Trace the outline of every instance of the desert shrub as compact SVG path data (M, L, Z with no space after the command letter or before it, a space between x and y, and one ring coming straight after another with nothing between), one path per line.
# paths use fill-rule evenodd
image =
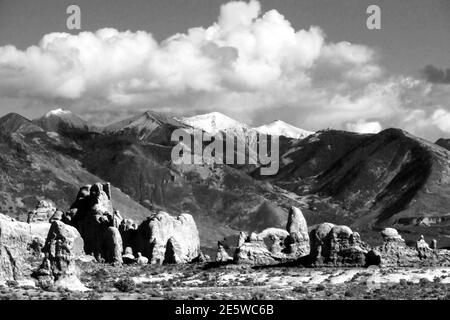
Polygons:
M442 279L440 277L436 276L433 280L434 283L441 283L442 281Z
M18 282L14 280L9 280L5 283L10 287L16 287L18 286Z
M424 286L430 283L430 281L426 278L422 278L419 280L419 284L422 286Z
M264 292L259 291L254 293L253 292L251 299L252 300L264 300L266 299L265 294Z
M350 290L346 290L344 294L345 297L353 297L355 296L354 292Z
M120 291L123 292L131 292L131 291L135 290L136 286L135 282L130 278L128 277L120 279L113 285Z
M100 300L101 296L98 292L92 291L94 292L90 292L87 297L88 300Z
M324 291L325 290L325 286L322 284L320 284L316 286L315 290L318 291Z
M308 289L307 288L302 286L297 286L299 287L295 287L293 290L294 292L304 294L308 293Z
M107 270L103 269L100 269L96 271L93 276L94 276L95 279L100 281L103 280L107 279L109 276L109 274Z

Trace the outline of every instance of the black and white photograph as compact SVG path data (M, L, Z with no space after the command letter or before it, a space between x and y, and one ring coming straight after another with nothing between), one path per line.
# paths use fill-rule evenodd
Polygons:
M207 318L214 316L278 316L276 301L333 300L449 300L450 294L450 0L0 0L0 300L131 300L158 301L174 319Z

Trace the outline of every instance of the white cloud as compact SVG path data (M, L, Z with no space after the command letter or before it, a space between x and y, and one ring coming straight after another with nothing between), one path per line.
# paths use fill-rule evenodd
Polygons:
M21 50L11 46L0 47L0 99L24 99L28 105L49 104L55 101L84 115L117 114L124 110L137 110L151 108L185 114L200 111L221 111L245 121L265 122L282 117L287 121L312 130L330 127L345 129L351 126L363 130L376 130L378 124L383 127L404 125L413 130L425 130L427 135L433 126L450 132L441 119L447 119L445 106L436 106L437 101L443 101L450 96L449 91L443 92L420 80L399 76L388 76L379 61L380 53L367 46L344 41L336 43L326 41L325 32L316 26L296 31L284 16L274 9L262 14L260 3L254 0L249 2L231 2L222 6L217 22L206 28L201 27L189 29L186 33L177 34L159 43L146 31L122 32L109 28L73 35L65 33L53 33L45 35L38 45ZM426 125L418 127L405 120L412 109L427 110L421 119ZM438 109L442 109L440 113L431 114Z
M376 121L367 122L363 121L357 121L359 122L347 124L347 130L354 132L363 133L377 133L381 131L382 127L380 123Z
M433 124L435 124L439 129L443 131L443 132L450 133L450 112L447 111L442 109L439 109L435 111L431 117Z

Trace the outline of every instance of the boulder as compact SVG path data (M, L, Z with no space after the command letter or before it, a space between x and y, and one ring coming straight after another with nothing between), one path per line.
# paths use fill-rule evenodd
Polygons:
M136 260L137 264L141 265L145 265L148 264L148 258L147 258L143 256L142 256L141 252L138 252L137 254L138 256Z
M131 264L136 262L135 255L134 257L133 251L131 247L126 247L124 251L124 253L122 257L123 263L127 264Z
M195 260L200 254L200 240L198 230L193 217L189 214L182 214L177 217L174 217L165 212L160 212L151 216L138 227L137 236L137 251L142 252L143 255L148 258L151 264L174 263L186 263Z
M53 204L49 201L44 200L40 200L37 204L35 209L34 210L29 212L27 221L28 223L41 222L48 222L51 216L52 217L56 211L56 209Z
M32 275L37 278L39 283L45 287L54 287L77 291L84 291L88 290L80 281L77 276L79 272L75 262L76 256L74 252L77 245L78 237L69 226L60 221L54 221L51 226L46 241L45 246L43 250L45 257L39 269Z

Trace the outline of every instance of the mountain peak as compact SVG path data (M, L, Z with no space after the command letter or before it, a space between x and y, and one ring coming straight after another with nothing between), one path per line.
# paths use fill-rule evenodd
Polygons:
M215 134L220 131L234 130L239 129L250 129L247 125L236 120L226 115L219 112L213 112L205 114L198 115L191 117L184 117L179 120L186 124L195 128L201 129L208 133Z
M52 110L48 112L43 116L47 118L54 116L59 116L70 115L74 114L72 112L67 110L63 110L62 108L59 108Z
M23 133L38 132L43 131L41 128L35 125L28 119L16 113L8 113L8 114L0 118L0 132L6 134L17 133Z
M314 133L313 132L302 129L289 124L281 120L276 120L271 123L254 128L257 131L264 134L272 135L283 136L296 139L302 139Z
M34 123L38 125L43 129L48 132L55 132L63 134L67 134L88 132L90 129L89 124L78 116L70 111L58 108L48 112L40 118L33 120Z

